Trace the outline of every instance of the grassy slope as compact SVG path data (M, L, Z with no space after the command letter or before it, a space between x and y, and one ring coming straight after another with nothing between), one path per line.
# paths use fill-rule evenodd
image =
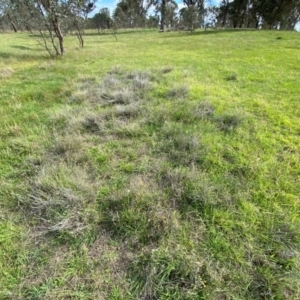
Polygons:
M75 38L67 38L69 53L65 58L52 61L37 46L35 41L22 34L2 34L0 54L0 136L0 206L0 297L11 299L122 299L161 299L300 299L299 217L299 72L299 33L251 31L212 31L189 34L176 32L163 34L149 31L120 32L117 43L112 36L86 35L86 49L77 50ZM114 98L119 91L130 105L105 106L104 92ZM170 67L170 72L162 72L164 67ZM113 68L113 73L102 79ZM14 70L10 76L8 66Z

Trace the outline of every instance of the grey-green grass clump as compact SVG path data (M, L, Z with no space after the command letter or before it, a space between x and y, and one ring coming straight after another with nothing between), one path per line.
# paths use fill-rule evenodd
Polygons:
M177 86L179 87L175 87L171 89L168 93L168 97L173 98L185 98L189 93L189 88L186 86Z

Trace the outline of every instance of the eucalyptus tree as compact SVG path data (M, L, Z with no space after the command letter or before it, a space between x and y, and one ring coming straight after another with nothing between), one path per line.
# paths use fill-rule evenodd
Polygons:
M188 16L189 22L189 26L192 31L195 27L199 27L196 25L200 25L200 27L204 25L204 21L205 9L206 0L183 0L183 3L186 5L187 9L186 13Z
M156 15L160 15L160 31L164 31L166 26L170 26L173 27L178 20L177 13L178 5L176 1L172 0L157 0L159 1L154 1L150 4L155 6L155 9Z
M294 30L296 26L300 21L300 0L295 4L295 5L289 12L285 12L282 17L280 22L280 26L279 29L284 30Z
M222 21L222 26L231 26L235 28L240 27L250 27L270 29L294 29L295 26L300 19L300 0L235 0L231 1L227 0L222 0L220 4L220 11L218 19Z
M113 13L113 17L114 19L120 27L124 27L131 28L139 26L145 26L146 22L147 11L149 7L145 1L141 0L120 0L122 1L118 2L116 8Z
M1 23L8 23L15 32L19 31L18 30L18 26L14 11L10 1L8 0L0 0L0 15Z
M68 22L73 22L78 32L78 37L82 46L83 46L82 34L80 30L80 20L86 18L87 14L93 10L95 6L94 5L97 0L10 0L10 6L14 8L17 14L18 21L27 28L38 31L42 40L42 44L50 55L65 55L64 36L64 24Z
M106 8L101 8L98 13L95 14L91 20L92 20L94 26L97 28L99 34L101 28L102 30L106 28L109 29L111 25L111 20L110 13L109 9L105 7Z

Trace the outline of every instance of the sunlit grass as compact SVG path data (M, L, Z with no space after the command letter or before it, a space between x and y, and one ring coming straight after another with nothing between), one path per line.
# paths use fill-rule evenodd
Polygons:
M51 60L34 39L25 34L0 34L0 129L0 297L12 299L209 299L300 299L299 214L299 152L300 148L299 135L299 34L294 32L280 32L281 40L276 31L201 31L193 33L175 32L159 34L153 30L120 31L117 42L113 36L86 32L84 49L79 49L75 36L66 37L67 56Z

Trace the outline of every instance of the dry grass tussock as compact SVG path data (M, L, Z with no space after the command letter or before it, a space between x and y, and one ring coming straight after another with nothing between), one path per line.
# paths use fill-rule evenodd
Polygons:
M59 160L51 160L46 164L44 163L39 172L29 181L30 187L26 195L19 198L19 202L26 213L38 222L38 231L46 233L53 232L59 233L64 232L68 232L71 234L77 234L89 227L89 217L88 206L96 201L97 191L100 183L95 180L86 166L85 170L82 166L71 165Z
M70 103L81 103L86 102L98 106L106 106L118 104L128 104L139 101L144 97L145 92L151 88L151 82L153 79L153 74L149 71L145 71L141 72L134 72L127 74L122 72L118 73L113 72L105 75L105 77L99 82L93 79L91 80L80 80L77 85L77 89L70 98Z
M49 233L53 232L58 233L67 232L72 235L76 235L90 227L90 218L96 205L97 193L102 181L97 177L94 166L89 158L91 149L99 144L99 138L104 141L113 134L118 135L117 131L123 126L128 127L128 120L141 115L143 96L140 91L145 91L146 82L151 76L151 72L135 72L128 75L107 74L99 83L94 79L79 78L78 88L70 97L73 103L68 105L62 110L55 113L52 118L58 129L54 131L52 144L45 153L39 164L35 169L34 175L28 181L28 191L25 196L20 196L18 200L26 213L34 218L39 232ZM73 101L78 96L84 97L81 105L77 106L78 101Z
M9 66L7 66L2 69L0 69L0 79L2 79L9 78L14 72L14 70Z

